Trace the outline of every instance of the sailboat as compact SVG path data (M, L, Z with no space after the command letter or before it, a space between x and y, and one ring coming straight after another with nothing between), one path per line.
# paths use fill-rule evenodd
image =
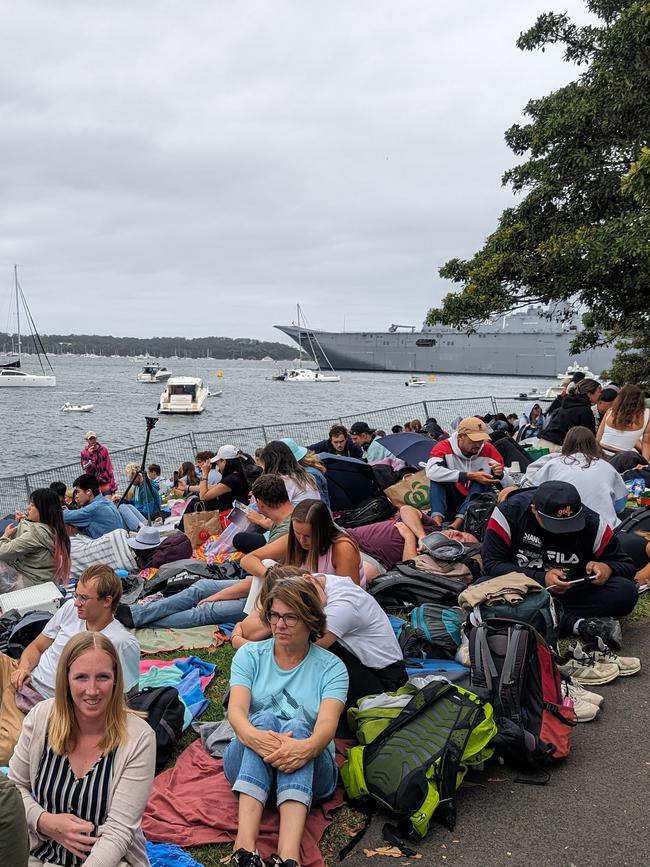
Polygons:
M17 359L0 366L0 387L56 387L56 377L46 373L43 362L44 358L51 371L52 367L40 337L37 331L28 305L19 282L17 274L17 266L14 264L14 285L16 309L17 341ZM31 330L42 374L30 374L21 370L22 352L20 311L22 306Z
M300 349L299 358L299 364L302 365L303 356L302 333L304 324L305 335L310 347L311 353L317 365L317 370L302 367L287 369L282 379L286 382L340 382L340 377L334 370L316 336L308 326L303 311L298 303L297 308L297 323L299 331L299 337L298 341ZM315 343L321 355L329 368L329 372L321 368L318 354L314 348Z

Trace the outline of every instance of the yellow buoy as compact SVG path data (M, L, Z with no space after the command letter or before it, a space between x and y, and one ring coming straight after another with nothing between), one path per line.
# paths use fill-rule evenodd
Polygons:
M217 373L217 378L222 378L223 376L224 375L222 370L218 370Z
M433 382L436 381L436 376L432 374L431 373L428 377L428 381L429 381Z

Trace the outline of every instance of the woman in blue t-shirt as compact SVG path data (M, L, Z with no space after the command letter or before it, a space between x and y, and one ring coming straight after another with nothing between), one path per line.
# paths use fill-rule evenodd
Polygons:
M235 733L224 755L224 773L239 797L239 822L231 863L236 867L264 867L257 849L257 839L264 807L273 788L280 816L277 866L295 867L299 862L301 841L307 816L312 800L324 801L333 794L338 779L333 740L347 695L348 675L343 663L336 656L313 643L324 634L326 623L322 603L316 589L301 577L279 578L265 598L261 617L273 632L270 639L245 645L238 650L232 662L228 716Z

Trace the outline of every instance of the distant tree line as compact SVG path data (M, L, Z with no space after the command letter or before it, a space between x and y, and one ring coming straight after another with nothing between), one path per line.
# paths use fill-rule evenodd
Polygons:
M182 337L158 337L144 338L95 335L41 335L42 342L48 354L60 354L65 353L84 354L88 353L105 356L117 355L122 356L148 355L156 357L206 358L259 360L268 357L279 361L295 358L299 349L279 342L272 342L243 338L211 337L190 338ZM6 354L15 349L15 336L0 331L0 354ZM34 352L34 339L29 336L22 336L23 351Z

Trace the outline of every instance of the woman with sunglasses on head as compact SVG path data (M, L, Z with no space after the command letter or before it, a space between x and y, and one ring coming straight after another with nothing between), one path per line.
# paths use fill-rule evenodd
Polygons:
M268 567L263 560L272 560L287 565L304 567L306 571L314 571L347 576L358 584L366 577L364 565L357 543L350 535L336 526L327 507L319 500L308 499L300 502L292 511L289 534L258 549L242 558L241 565L251 575L263 578Z
M60 584L67 582L70 570L70 540L64 524L62 507L58 496L48 488L39 488L32 492L26 513L16 512L17 524L9 524L0 538L0 564L5 563L13 567L18 574L19 582L22 586L30 586L50 581Z
M234 656L231 670L228 718L236 734L224 753L224 773L239 797L239 822L231 864L235 867L264 867L257 849L257 840L264 807L272 791L280 814L278 853L272 857L277 867L297 867L300 861L300 845L309 809L313 800L326 801L335 791L337 776L333 739L347 695L348 679L344 664L332 654L315 644L326 629L324 610L316 588L300 577L277 580L265 596L261 616L272 635L266 640L245 645Z
M87 867L149 867L141 825L141 818L152 788L156 756L155 733L144 719L129 710L125 702L122 669L115 647L107 637L99 633L85 631L74 636L65 646L58 665L54 698L39 702L27 716L15 750L9 764L9 775L21 792L30 836L30 867L83 864Z

